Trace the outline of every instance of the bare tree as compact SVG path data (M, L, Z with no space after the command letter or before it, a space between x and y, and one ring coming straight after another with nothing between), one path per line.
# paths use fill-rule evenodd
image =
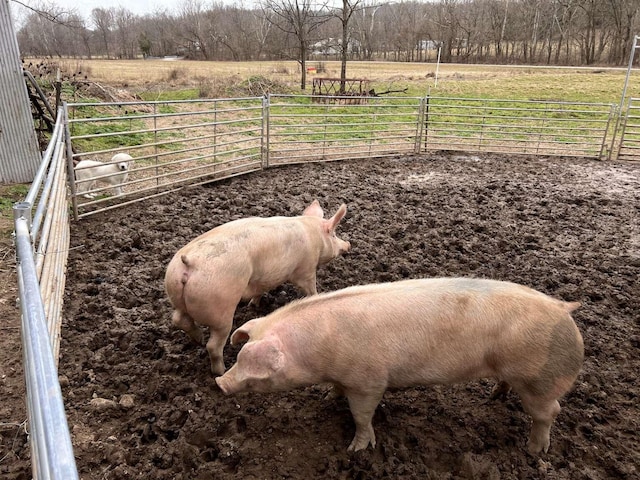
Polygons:
M355 12L362 8L363 0L342 0L342 7L336 11L336 15L340 21L341 25L341 41L339 46L341 63L340 78L340 93L345 94L347 58L350 47L352 45L349 27L350 21Z
M80 55L83 49L80 39L85 30L84 22L75 12L62 9L54 4L40 5L33 7L16 2L25 7L28 11L22 26L17 32L18 41L23 54L47 57L70 55Z
M609 51L608 59L609 63L618 64L624 64L627 60L629 56L633 34L634 23L637 29L637 22L640 17L637 0L606 0L609 14L607 16L612 33L611 47Z
M109 57L133 58L139 54L160 56L178 54L208 60L296 59L301 68L300 86L305 89L308 59L320 50L313 44L323 45L325 58L335 55L341 60L340 89L344 93L347 60L354 58L372 60L379 58L401 61L424 61L430 59L431 51L441 47L442 61L470 61L563 64L626 63L634 31L640 27L639 0L412 0L330 0L261 0L259 9L242 0L226 7L221 0L184 0L177 14L159 10L140 17L123 8L95 8L88 19L58 7L53 0L33 0L47 2L36 7L27 5L25 0L9 0L16 5L26 8L29 13L19 18L18 39L21 51L26 54L46 57L103 55Z
M112 41L112 32L114 25L114 8L107 9L99 8L92 9L91 15L93 23L101 40L104 50L104 54L108 58L110 58L111 45Z
M317 5L310 0L262 0L262 8L267 18L271 18L274 25L279 29L286 33L295 37L297 41L297 47L298 53L297 60L301 67L301 73L300 88L305 91L306 85L306 64L309 54L310 45L313 33L319 26L328 21L330 17L325 13L326 3L322 3Z
M120 58L125 58L132 59L136 57L138 47L137 42L138 35L137 32L137 18L132 12L125 8L121 7L114 12L114 22L116 27L117 47L117 56Z
M261 11L250 10L235 6L231 7L227 7L221 12L221 16L226 20L220 24L223 33L221 41L231 53L234 60L256 60L260 59L271 30L272 24L263 16Z
M140 38L143 42L147 55L162 57L169 55L173 55L177 53L177 47L179 43L179 33L181 30L178 24L178 20L163 9L157 11L152 15L148 15L139 20Z
M443 62L448 62L452 61L453 51L456 46L456 43L459 36L458 31L459 24L457 0L444 0L437 4L431 21L434 26L438 43L441 49L441 58Z
M604 47L605 40L601 36L607 33L600 28L600 23L602 19L601 9L604 4L599 0L578 0L578 7L579 15L578 19L581 23L581 28L576 32L580 50L580 59L582 63L589 64L593 64L599 57ZM598 36L602 39L598 46Z
M367 4L363 2L362 8L360 9L359 14L354 17L354 27L360 46L360 58L364 60L372 60L374 52L378 50L378 45L382 33L379 28L375 28L380 24L375 19L379 10L388 4L374 2Z
M272 27L273 25L266 16L262 15L260 11L252 10L251 14L253 18L253 34L255 35L258 46L258 50L256 53L257 60L261 58L265 50L270 37L272 37Z

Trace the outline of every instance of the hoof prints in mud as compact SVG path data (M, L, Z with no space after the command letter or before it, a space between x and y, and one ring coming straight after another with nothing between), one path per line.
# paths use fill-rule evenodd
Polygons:
M84 479L147 477L156 479L347 478L537 478L574 479L637 478L640 461L638 383L640 335L638 331L640 254L640 166L562 158L436 155L284 167L191 189L88 218L73 225L71 250L66 293L60 373L66 377L63 390L79 470ZM585 364L574 389L560 402L563 408L552 430L550 452L536 459L525 454L530 421L514 394L502 402L488 400L493 382L488 380L446 387L423 387L387 393L373 417L379 446L353 455L345 453L355 429L345 399L327 400L323 385L279 394L248 394L224 397L214 384L206 351L170 325L170 307L163 290L164 269L176 250L198 235L224 222L247 216L297 215L316 197L328 214L345 201L349 209L338 235L352 243L352 252L319 269L318 291L328 291L358 284L428 276L473 276L519 282L562 299L583 302L573 315L585 338ZM235 315L235 326L280 307L300 295L293 287L284 286L265 295L258 310L241 303ZM232 364L239 348L226 346L226 367Z

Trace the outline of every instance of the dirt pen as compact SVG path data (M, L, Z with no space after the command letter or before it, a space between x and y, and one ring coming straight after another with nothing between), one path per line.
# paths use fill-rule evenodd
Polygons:
M46 198L76 156L107 156L137 144L140 152L122 197L103 196L81 203L69 181L73 210L87 216L71 223L68 271L40 283L42 297L52 302L64 294L63 311L46 317L55 352L61 329L59 375L75 457L80 478L383 478L543 478L574 479L637 478L640 461L638 394L638 325L640 254L640 163L610 160L619 130L635 141L638 129L619 129L614 106L525 102L514 108L500 101L452 99L410 101L389 99L339 112L300 110L299 99L278 98L276 102L237 98L238 105L210 105L191 117L177 105L153 105L153 112L108 104L109 117L77 118L76 125L115 121L118 129L73 131L72 121L58 139L40 199ZM500 403L487 399L493 383L486 380L448 387L422 387L387 393L374 416L378 447L350 456L345 451L355 429L345 399L325 399L326 385L278 394L223 397L208 370L206 352L170 326L170 308L162 284L165 268L174 252L197 235L224 222L247 216L297 215L315 198L330 214L344 201L349 209L338 233L352 244L353 252L319 270L319 291L328 291L357 284L436 276L468 276L516 281L562 299L583 303L574 316L587 344L585 365L552 430L551 450L538 459L524 453L530 423L515 395ZM236 313L235 326L273 310L300 296L291 286L270 291L258 309L241 304ZM56 459L56 434L45 437L31 413L32 461ZM31 404L45 418L49 413L32 393ZM227 368L233 363L239 349L226 347ZM191 118L197 141L186 133L184 118ZM57 246L36 253L44 257L67 250ZM74 154L71 142L73 138L85 148ZM42 224L70 224L66 217Z
M64 314L60 366L64 397L80 476L85 479L155 478L160 479L390 478L441 479L576 479L639 478L640 438L638 331L640 252L640 165L575 158L434 153L429 155L284 166L185 190L92 216L73 224ZM550 452L534 458L525 453L530 420L513 394L503 402L488 400L493 381L481 381L447 387L420 387L386 393L373 419L379 445L351 456L345 452L355 429L346 400L324 398L328 388L322 385L278 394L247 394L225 397L214 384L206 351L170 325L170 307L163 290L164 269L175 251L200 233L242 216L298 215L315 198L330 214L344 201L349 207L338 234L352 243L352 253L319 269L319 291L328 291L356 284L435 276L471 276L516 281L562 299L583 302L574 316L586 342L586 360L574 389L561 401L562 411L552 429ZM272 311L300 295L291 286L283 286L265 296L259 309L241 303L235 315L235 326ZM232 365L239 348L226 346L226 367Z

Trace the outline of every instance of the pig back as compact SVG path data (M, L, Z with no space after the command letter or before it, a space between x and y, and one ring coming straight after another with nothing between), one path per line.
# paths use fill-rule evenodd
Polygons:
M199 236L180 249L174 256L168 267L165 282L170 295L175 289L177 297L181 295L183 284L186 291L196 292L199 296L201 291L213 292L218 291L217 285L222 295L247 299L265 292L291 279L301 267L308 265L308 270L316 270L318 254L313 243L314 222L319 224L320 219L297 217L277 217L261 218L257 217L236 220L219 226Z
M506 381L544 377L547 385L559 377L575 378L582 362L582 339L565 303L523 286L492 280L443 278L414 280L354 287L304 300L284 308L280 315L288 319L280 327L282 335L297 345L291 349L301 353L308 368L314 369L327 380L345 384L362 382L362 377L383 380L389 387L403 387L418 384L440 383L445 384L485 377L496 377Z

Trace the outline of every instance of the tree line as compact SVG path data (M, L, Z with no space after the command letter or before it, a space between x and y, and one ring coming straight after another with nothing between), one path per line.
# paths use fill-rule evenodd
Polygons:
M242 3L232 6L213 1L183 0L174 11L160 10L140 16L134 14L125 7L92 9L89 19L64 10L53 2L25 14L16 29L21 55L50 58L59 57L130 59L144 57L182 56L190 59L243 61L293 59L302 63L307 60L383 60L413 62L435 61L439 55L441 62L561 65L625 65L628 61L635 33L640 29L640 0L451 0L374 2L367 0L345 0L335 3L312 0L260 0L255 6L245 7Z

